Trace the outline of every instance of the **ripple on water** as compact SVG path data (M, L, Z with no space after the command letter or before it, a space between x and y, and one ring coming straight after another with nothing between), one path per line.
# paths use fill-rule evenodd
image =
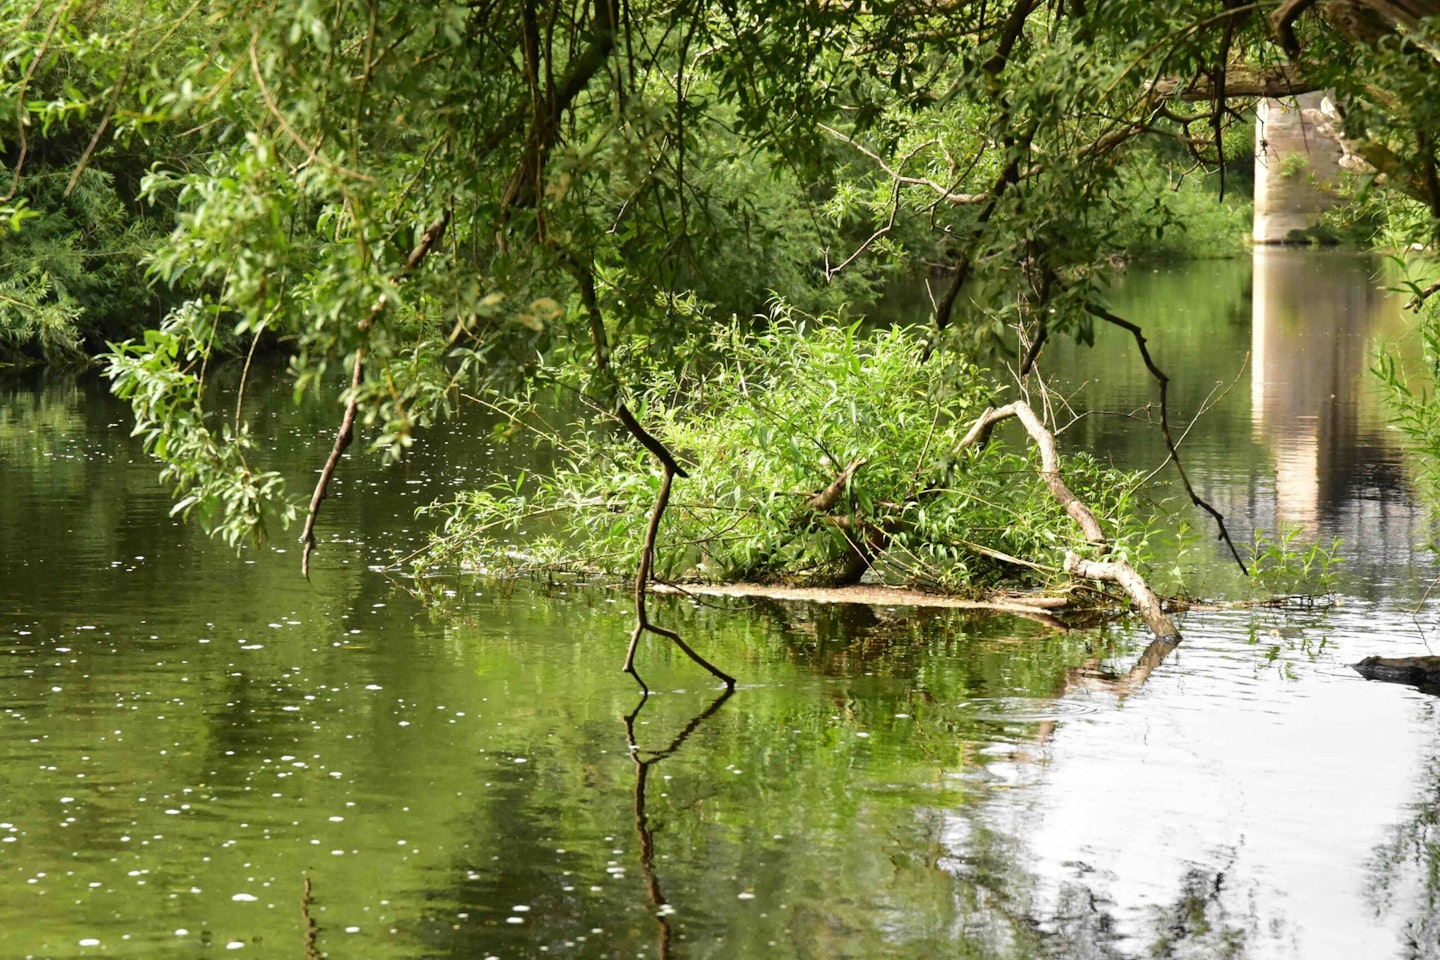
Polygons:
M1071 698L1057 699L1014 697L986 697L967 700L961 706L973 719L985 722L1004 724L1036 723L1060 720L1097 713L1105 705L1095 701Z

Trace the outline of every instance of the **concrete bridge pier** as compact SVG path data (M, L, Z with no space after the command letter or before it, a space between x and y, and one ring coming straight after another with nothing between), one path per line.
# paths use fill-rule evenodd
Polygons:
M1321 214L1336 203L1334 187L1346 155L1333 124L1334 114L1324 92L1317 92L1281 99L1262 99L1257 102L1253 238L1257 245L1293 243L1311 239L1305 233L1317 226Z

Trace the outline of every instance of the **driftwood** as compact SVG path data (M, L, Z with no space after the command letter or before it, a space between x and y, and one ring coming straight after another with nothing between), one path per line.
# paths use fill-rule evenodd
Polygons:
M969 600L897 587L849 585L840 587L783 586L741 583L721 584L687 584L680 586L655 582L650 589L655 593L702 596L780 600L814 603L846 603L885 607L902 606L949 609L1009 614L1029 619L1056 630L1067 631L1069 626L1056 615L1069 607L1070 602L1066 597L1035 595L997 595L988 600Z
M1024 400L986 410L958 446L959 451L987 442L995 425L1012 417L1019 419L1039 451L1041 458L1040 475L1050 492L1077 524L1088 543L1108 552L1109 543L1096 516L1065 484L1059 469L1059 457L1054 437ZM1181 634L1162 608L1159 600L1143 578L1124 559L1087 560L1067 551L1064 569L1074 577L1117 583L1128 594L1157 638L1177 642Z

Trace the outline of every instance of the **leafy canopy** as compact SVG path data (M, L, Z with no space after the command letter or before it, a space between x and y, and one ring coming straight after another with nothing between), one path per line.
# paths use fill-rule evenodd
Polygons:
M1088 337L1105 289L1097 279L1108 255L1127 248L1137 170L1187 153L1213 169L1233 155L1242 69L1254 89L1333 87L1347 110L1346 127L1390 184L1440 210L1435 138L1440 122L1434 22L1382 21L1379 33L1307 13L1278 32L1269 6L1214 0L879 0L473 0L384 5L365 0L192 4L173 0L0 0L0 149L13 176L1 213L20 226L53 175L106 174L124 211L165 211L174 232L148 246L152 281L189 297L146 339L115 347L110 368L185 503L221 523L232 540L262 529L281 480L215 449L244 437L245 413L207 398L203 370L216 349L283 338L302 392L342 369L356 376L344 396L383 452L398 456L421 428L455 412L462 385L508 394L555 366L592 366L602 407L636 399L651 369L611 365L634 342L667 369L733 347L704 337L716 317L751 316L775 290L804 310L841 312L892 271L920 261L947 266L921 358L990 337L1041 345L1051 332ZM72 287L38 261L12 277L9 297L64 330ZM0 332L17 335L19 313L0 312Z

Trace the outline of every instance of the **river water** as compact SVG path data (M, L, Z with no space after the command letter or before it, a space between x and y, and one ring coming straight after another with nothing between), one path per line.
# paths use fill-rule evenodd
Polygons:
M1416 505L1369 369L1380 346L1408 335L1376 262L1344 254L1260 251L1250 260L1127 272L1113 294L1117 311L1146 326L1157 361L1171 375L1175 423L1189 428L1182 449L1198 490L1223 511L1238 541L1288 523L1308 537L1343 537L1339 603L1307 610L1194 610L1183 617L1184 644L1161 660L1133 625L1058 634L1026 621L909 609L655 600L654 613L742 681L729 699L662 643L643 646L643 672L657 692L644 706L619 667L630 625L624 593L569 586L438 581L428 604L380 568L424 538L413 509L524 457L492 445L487 423L445 425L396 468L347 461L326 508L310 583L290 541L232 552L178 521L126 425L126 411L93 380L8 379L0 384L0 957L896 957L1415 957L1439 955L1440 721L1434 699L1408 687L1367 683L1346 666L1369 654L1423 654L1437 627L1425 515ZM1155 390L1119 330L1100 330L1094 349L1054 345L1050 365L1073 372L1051 391L1112 413L1080 418L1061 439L1138 469L1163 459L1146 408ZM328 451L333 410L292 410L286 387L251 388L275 462L303 481ZM1204 593L1240 590L1205 522L1190 520L1200 535L1176 561L1181 578Z

